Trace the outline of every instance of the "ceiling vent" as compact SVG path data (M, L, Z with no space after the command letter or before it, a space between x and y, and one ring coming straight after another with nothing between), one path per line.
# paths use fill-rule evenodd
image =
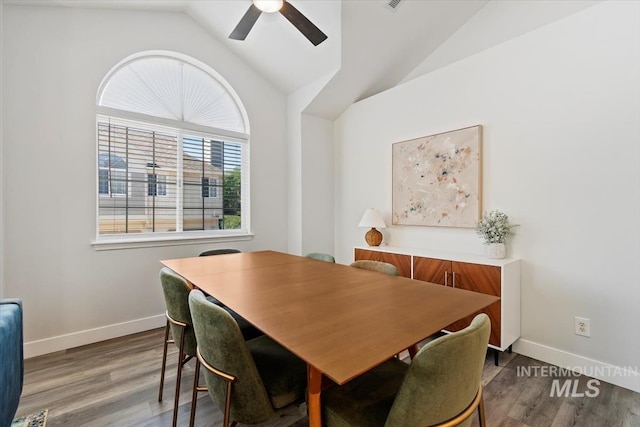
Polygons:
M391 10L395 10L401 2L403 0L389 0L387 4L387 5Z

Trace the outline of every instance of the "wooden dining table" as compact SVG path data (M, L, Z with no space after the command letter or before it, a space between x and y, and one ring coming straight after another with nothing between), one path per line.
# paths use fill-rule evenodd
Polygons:
M183 277L195 287L215 297L307 363L309 426L321 427L321 391L324 377L340 385L344 384L458 320L476 312L498 300L497 297L385 274L274 251L259 251L234 254L165 260L161 263Z

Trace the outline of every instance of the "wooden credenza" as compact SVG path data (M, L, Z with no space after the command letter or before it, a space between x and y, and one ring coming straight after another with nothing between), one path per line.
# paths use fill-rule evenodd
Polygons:
M475 255L443 252L416 248L384 246L380 247L355 247L354 260L371 260L387 262L396 266L402 276L446 286L450 286L476 292L498 296L500 300L481 311L489 316L492 324L489 346L500 351L507 349L520 337L520 259L490 259ZM466 328L477 313L448 326L444 332L451 332Z

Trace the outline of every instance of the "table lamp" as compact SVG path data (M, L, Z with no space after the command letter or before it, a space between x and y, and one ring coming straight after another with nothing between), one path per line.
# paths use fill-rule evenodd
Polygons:
M380 212L376 209L372 208L368 208L364 213L358 227L372 227L365 235L365 240L369 246L379 246L382 241L383 237L381 232L375 228L386 228L386 225L382 216Z

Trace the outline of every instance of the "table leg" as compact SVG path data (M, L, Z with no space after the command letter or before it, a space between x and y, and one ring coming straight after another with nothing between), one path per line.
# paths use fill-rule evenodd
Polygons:
M321 427L321 403L320 398L322 383L322 373L314 367L308 364L307 374L308 388L308 407L309 427Z

